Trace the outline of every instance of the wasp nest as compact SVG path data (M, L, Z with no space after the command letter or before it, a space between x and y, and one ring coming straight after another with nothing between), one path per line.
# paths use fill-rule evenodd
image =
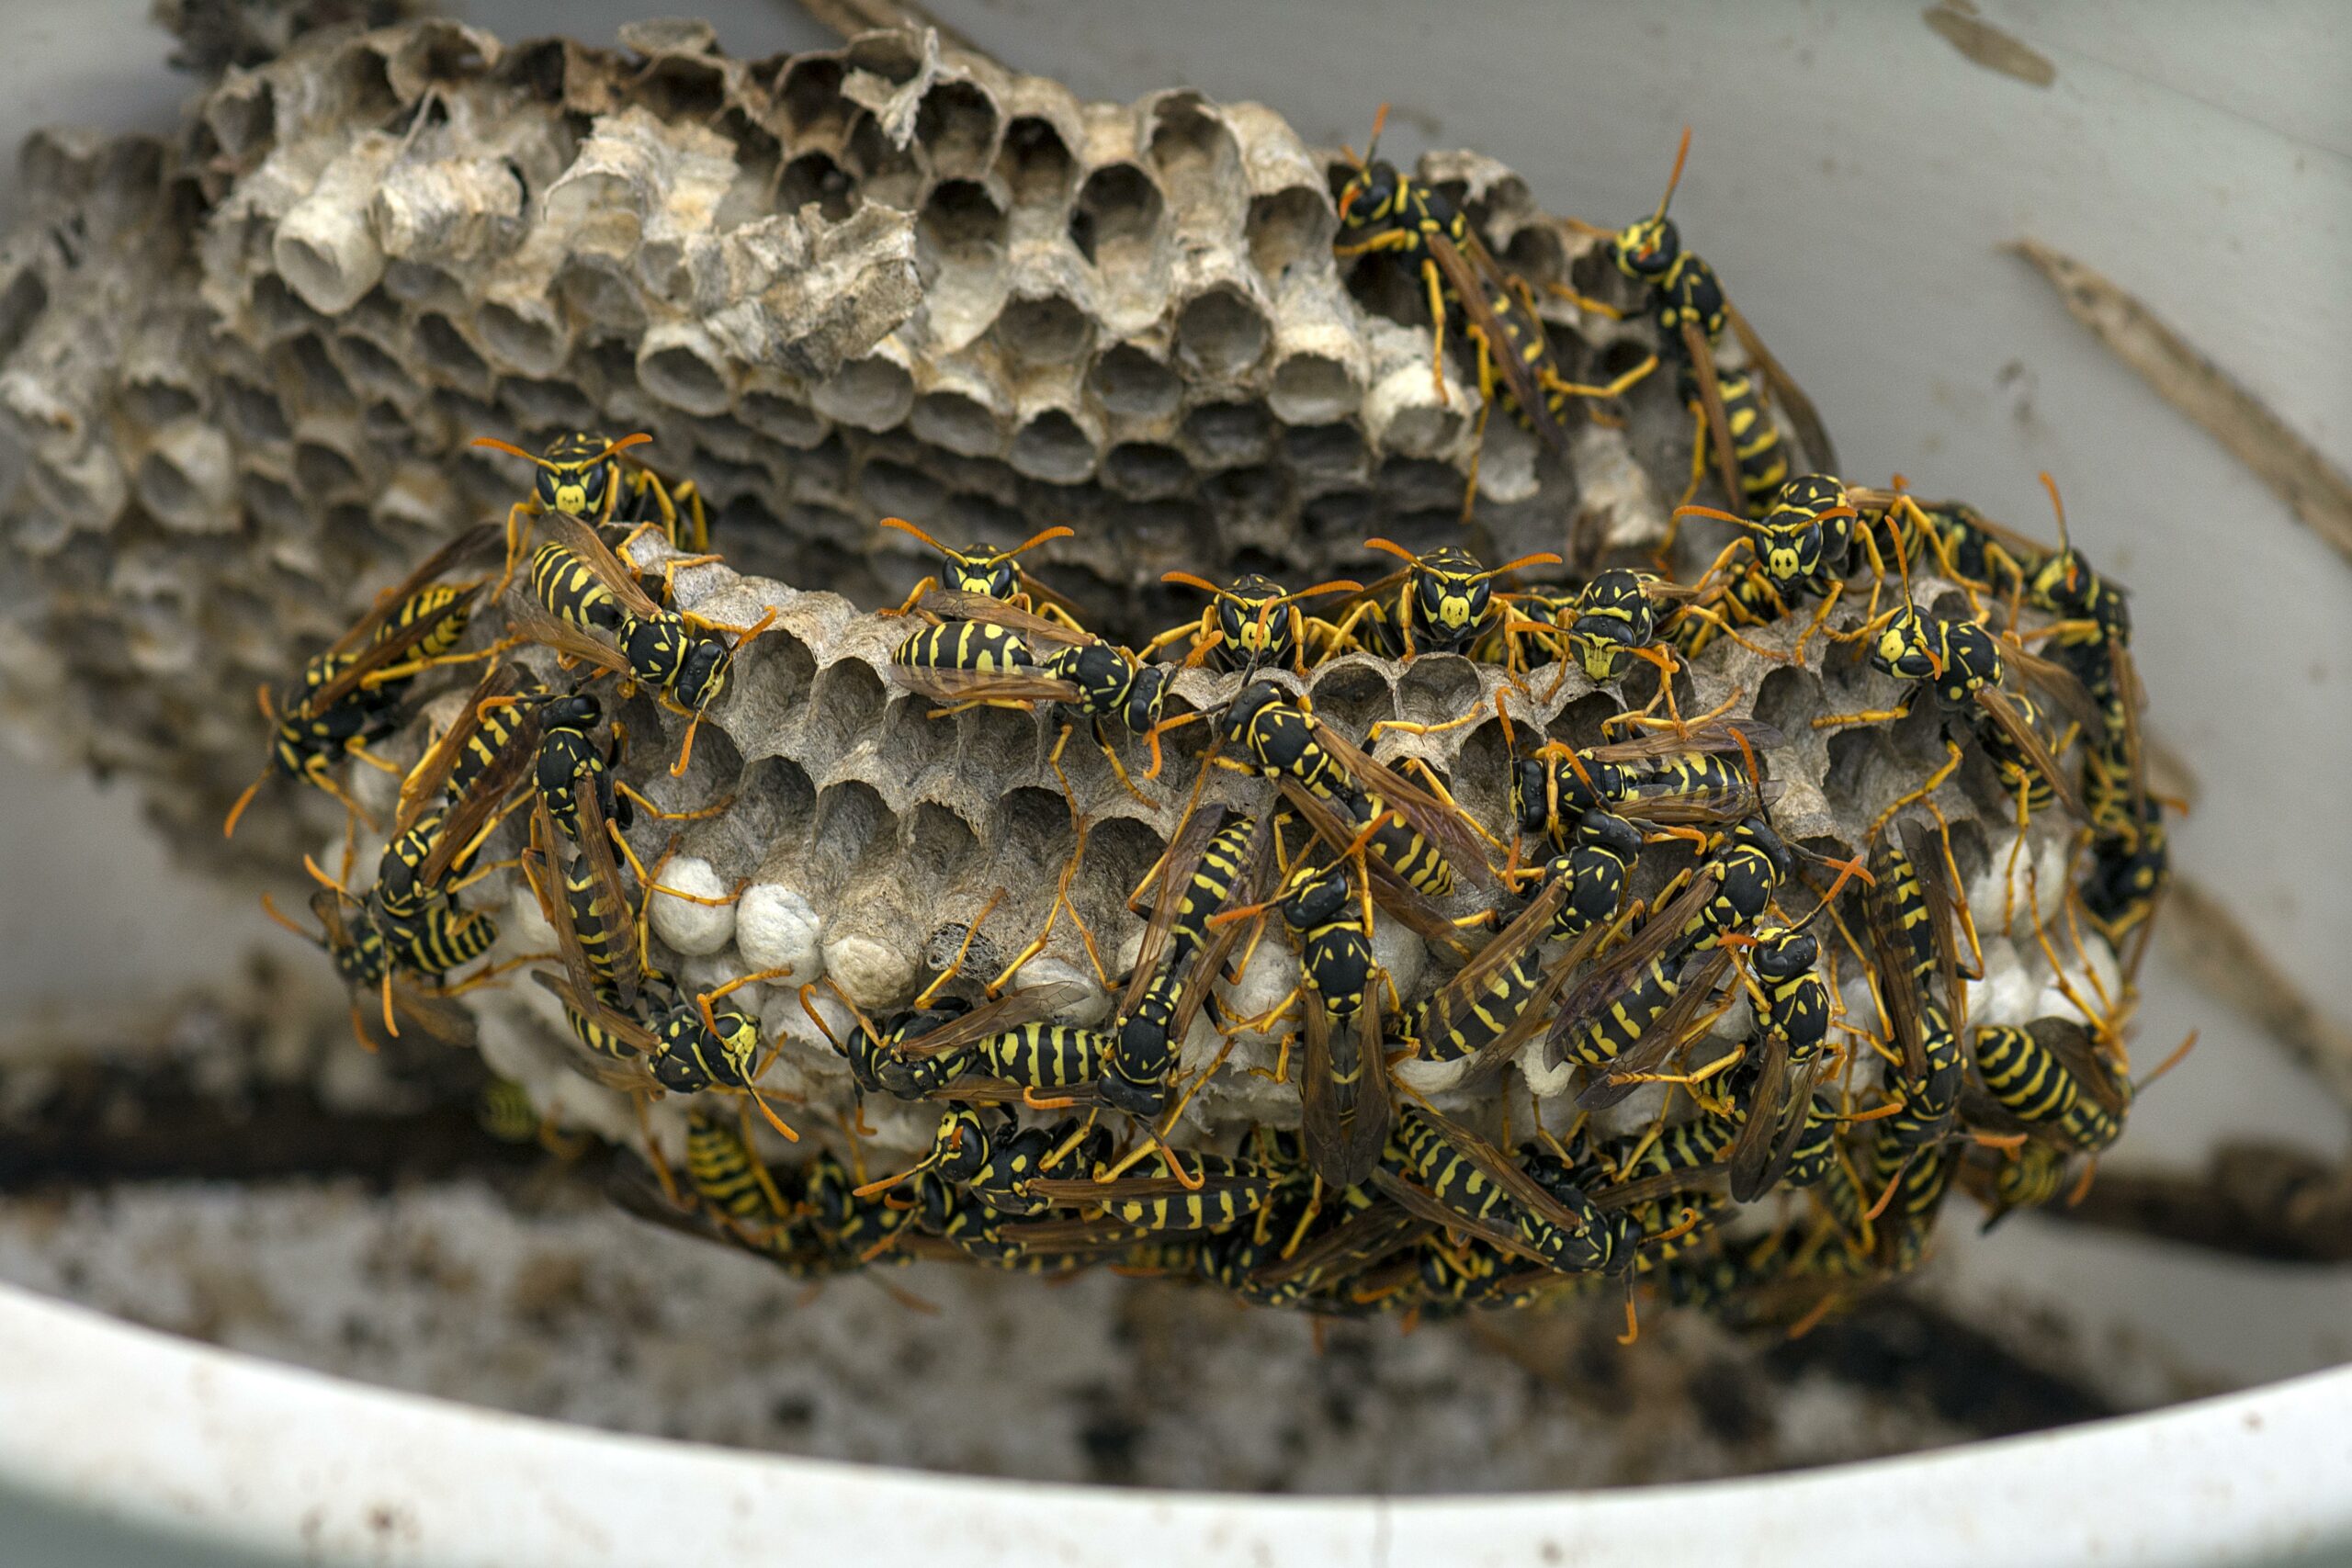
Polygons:
M37 137L26 157L33 215L0 256L0 417L10 438L1 670L11 719L96 766L142 779L186 845L219 853L218 814L259 761L253 685L283 679L434 543L524 497L528 470L470 447L473 436L646 431L654 467L699 491L723 561L677 571L675 607L734 626L773 616L709 710L683 777L665 772L683 727L642 694L621 705L628 782L684 823L641 820L633 837L662 890L648 896L655 960L691 988L788 968L735 996L783 1050L767 1080L806 1134L850 1111L849 1071L796 991L822 978L868 1011L889 1011L953 958L979 976L1046 933L1017 981L1083 987L1066 1021L1101 1021L1140 931L1127 898L1179 827L1212 725L1175 732L1163 775L1133 794L1082 729L1064 749L1052 715L984 708L942 718L893 681L889 652L912 623L872 613L935 563L873 521L895 513L958 542L1068 525L1075 536L1024 561L1108 633L1130 639L1197 613L1159 574L1370 575L1364 536L1455 538L1479 396L1453 367L1433 379L1429 327L1373 273L1335 263L1337 156L1310 150L1271 111L1176 91L1108 106L898 32L788 60L729 61L696 24L642 24L613 52L560 40L506 47L471 28L430 23L315 38L206 92L176 143ZM1805 639L1806 613L1712 645L1690 664L1679 704L1771 728L1772 822L1789 842L1842 855L1944 756L1933 723L1816 732L1815 716L1884 703L1890 684L1829 636L1860 622L1851 601ZM1381 759L1419 758L1496 835L1510 832L1510 767L1534 739L1592 745L1621 698L1557 664L1525 682L1451 653L1398 661L1347 653L1303 681L1319 719L1357 739L1385 719L1456 728L1380 737ZM1574 545L1581 568L1655 540L1690 465L1690 423L1668 376L1650 376L1612 420L1577 418L1558 456L1499 418L1486 431L1474 543L1496 556ZM2031 919L2055 922L2069 876L2065 824L2041 812L2021 847L1992 769L1977 750L1936 796L1984 925L1985 978L1971 987L1973 1021L2017 1023L2080 1010ZM637 1137L630 1101L571 1072L553 999L519 987L469 993L486 1054L563 1122ZM1498 165L1462 154L1423 162L1509 269L1536 283L1566 281L1581 253ZM1244 1031L1168 1134L1179 1147L1229 1150L1247 1128L1297 1120L1278 1034ZM1659 346L1651 327L1544 304L1555 352L1572 378L1603 380ZM503 924L497 957L545 952L550 934L529 892L509 874L467 893ZM318 849L342 815L311 791L236 842L257 855ZM1518 1128L1573 1120L1566 1070L1531 1049L1506 1095ZM868 1153L887 1162L931 1145L937 1110L867 1100ZM1291 950L1270 939L1225 992L1230 1018L1264 1010L1293 983ZM1438 982L1420 937L1375 920L1375 956L1408 1001ZM1218 771L1203 798L1266 812L1271 785ZM1186 671L1178 706L1214 710L1243 678ZM1416 1064L1399 1077L1465 1113L1475 1097ZM1182 1074L1208 1068L1223 1042L1204 1019L1182 1044ZM2112 956L2094 939L2083 957L2101 995L2121 994ZM1958 585L1920 574L1918 603L1965 614ZM353 769L361 805L390 810L390 779ZM1840 999L1853 1021L1875 1015L1856 965ZM677 1148L680 1097L656 1107L662 1141ZM1739 1001L1714 1026L1736 1040L1750 1022ZM1621 1111L1636 1124L1664 1095L1653 1087Z

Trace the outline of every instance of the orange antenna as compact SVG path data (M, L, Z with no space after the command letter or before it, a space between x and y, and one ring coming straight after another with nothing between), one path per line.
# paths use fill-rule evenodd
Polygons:
M576 466L571 464L556 464L540 455L533 453L499 439L489 437L480 437L473 440L472 446L494 450L525 459L538 467L551 470ZM653 441L652 434L646 433L637 433L616 439L582 467L593 467L624 449Z
M1056 539L1075 536L1075 530L1066 525L1056 525L1036 534L1011 549L995 553L991 558L992 562L1007 560L1035 547Z
M2073 554L2066 516L2059 491L2052 475L2044 469L2039 477L2050 498L2056 516L2061 550L2067 559L2066 586L2071 593L2076 587L2077 565Z
M1475 580L1489 580L1508 574L1523 567L1538 565L1563 564L1563 558L1555 552L1544 551L1525 556L1477 574Z
M1423 564L1420 557L1401 546L1384 537L1373 537L1365 541L1365 548L1393 555L1418 568Z
M1692 139L1692 128L1686 123L1682 130L1679 150L1666 190L1662 196L1655 215L1655 220L1661 220L1665 218L1668 206L1682 175Z

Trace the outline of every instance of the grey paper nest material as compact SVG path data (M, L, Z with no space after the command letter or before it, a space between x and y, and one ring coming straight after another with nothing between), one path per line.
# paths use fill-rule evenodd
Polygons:
M1121 630L1173 620L1162 570L1335 574L1368 533L1426 539L1452 527L1476 396L1455 378L1442 402L1430 377L1428 334L1360 307L1331 259L1330 165L1269 111L1176 92L1110 106L892 34L786 61L726 60L696 26L640 26L616 53L560 40L513 47L449 22L311 36L266 66L227 73L174 143L44 134L25 152L29 218L0 253L0 516L15 555L0 641L11 715L67 754L168 786L153 798L191 847L252 766L251 688L280 675L433 540L516 499L524 473L465 444L481 434L537 444L560 428L651 431L656 465L695 478L718 512L717 542L743 566L876 604L922 570L910 541L870 526L893 513L951 537L1014 537L1056 522L1080 535L1053 560L1057 580ZM1660 524L1657 496L1617 431L1582 424L1572 470L1534 465L1532 441L1501 419L1488 437L1481 526L1498 555L1557 546L1577 515L1632 537ZM1428 171L1466 193L1498 252L1536 276L1565 276L1562 246L1516 178L1487 161L1457 154ZM1667 434L1685 420L1660 376L1634 409L1659 473L1680 482Z

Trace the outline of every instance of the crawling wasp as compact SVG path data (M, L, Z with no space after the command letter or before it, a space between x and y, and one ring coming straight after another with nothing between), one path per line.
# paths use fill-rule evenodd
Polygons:
M1513 814L1522 835L1541 835L1560 851L1567 850L1574 827L1584 813L1598 809L1658 827L1705 828L1736 824L1769 804L1778 786L1761 779L1758 756L1784 744L1780 731L1750 720L1698 721L1677 729L1661 728L1629 740L1591 748L1548 742L1514 764L1511 777Z
M1462 312L1462 333L1473 348L1481 405L1473 439L1474 457L1462 516L1469 518L1476 493L1477 460L1487 416L1498 400L1555 456L1566 451L1566 410L1569 398L1601 400L1621 396L1657 367L1653 355L1607 385L1582 385L1565 378L1526 284L1505 272L1470 226L1465 213L1448 197L1377 158L1377 144L1389 107L1384 104L1376 116L1372 142L1338 197L1339 232L1333 254L1342 259L1374 254L1391 254L1419 275L1426 293L1433 335L1432 380L1441 401L1448 400L1444 366L1449 315L1457 308Z
M1186 668L1204 665L1222 671L1253 671L1261 666L1289 666L1304 676L1310 661L1325 657L1335 642L1333 626L1326 620L1306 615L1299 607L1303 602L1332 593L1360 592L1362 585L1351 580L1333 580L1292 593L1261 574L1242 574L1225 589L1188 572L1165 572L1162 581L1198 589L1211 597L1199 616L1157 635L1143 648L1142 658L1150 659L1165 647L1189 639L1190 645L1181 663Z
M1522 1163L1427 1107L1406 1107L1398 1111L1396 1134L1374 1181L1408 1209L1563 1273L1611 1273L1631 1267L1634 1236L1623 1218L1601 1211L1577 1188L1566 1166L1546 1152L1532 1153Z
M1670 680L1673 671L1672 657L1656 646L1660 605L1678 605L1698 597L1696 587L1674 584L1652 574L1614 567L1594 576L1576 596L1570 618L1565 622L1566 643L1589 680L1600 686L1621 681L1638 660L1657 666L1662 682Z
M286 918L265 893L262 905L269 919L324 952L352 994L350 1016L355 1038L371 1050L360 998L366 992L379 992L388 1035L400 1035L395 1015L407 1018L432 1037L454 1045L469 1045L475 1037L471 1015L448 998L458 987L444 989L433 982L487 951L495 940L495 929L484 916L438 908L428 916L424 929L398 948L388 941L372 909L339 889L322 886L312 893L309 907L321 926L316 933ZM447 960L446 968L427 968L426 964ZM428 989L411 983L412 977L427 983Z
M1008 551L980 542L960 550L946 545L903 518L885 517L879 525L911 535L944 557L944 577L926 573L894 614L905 615L917 607L928 592L943 589L954 593L980 596L1056 622L1070 632L1082 632L1078 605L1029 577L1017 564L1017 558L1033 547L1057 539L1074 536L1074 529L1060 525L1043 530Z
M1465 652L1496 618L1509 615L1508 604L1495 596L1492 581L1531 565L1560 563L1561 557L1550 551L1525 556L1491 570L1485 568L1466 550L1451 544L1419 556L1385 538L1366 540L1366 547L1397 557L1406 567L1363 588L1361 598L1348 606L1333 630L1334 647L1362 645L1388 657L1408 659L1429 652Z
M1881 1127L1875 1148L1917 1150L1940 1140L1957 1108L1966 1066L1961 1031L1966 1023L1953 914L1959 894L1941 877L1942 860L1928 852L1921 837L1912 833L1909 849L1883 842L1871 853L1876 882L1864 894L1872 980L1896 1053L1890 1066L1893 1096L1903 1107ZM1891 1167L1879 1179L1893 1180Z
M1726 500L1736 504L1746 494L1738 445L1732 428L1714 351L1727 324L1796 426L1809 459L1826 469L1837 467L1834 450L1813 403L1726 297L1711 265L1683 247L1678 228L1666 214L1688 158L1691 131L1686 126L1667 188L1656 211L1614 233L1570 220L1567 226L1585 233L1610 233L1610 259L1619 272L1645 290L1645 303L1659 329L1661 344L1690 368ZM1551 288L1583 309L1617 320L1625 314L1615 307L1586 298L1562 285Z
M999 1067L1021 1068L1023 1033L1085 998L1084 988L1069 984L1049 984L1014 990L975 1008L955 997L917 996L914 1005L878 1027L834 987L835 994L852 1011L854 1027L846 1043L835 1036L813 1004L814 982L799 990L803 1011L848 1062L860 1089L909 1100L941 1097L975 1099L978 1086L957 1081L977 1073L1032 1083ZM1035 1087L1049 1088L1088 1081L1096 1074L1067 1078L1057 1074Z
M1504 1060L1550 1018L1550 1007L1567 979L1596 947L1620 909L1642 842L1639 832L1621 818L1592 810L1577 824L1575 848L1544 865L1543 886L1510 923L1443 986L1407 1011L1396 1031L1422 1060L1442 1063L1471 1058L1470 1077ZM1574 945L1548 965L1539 956L1544 942L1566 939Z
M1101 726L1114 718L1145 739L1153 758L1147 777L1159 774L1160 719L1172 669L1163 664L1147 664L1121 648L985 595L934 588L917 602L923 612L941 618L941 624L912 632L893 653L893 672L902 685L946 705L933 717L981 705L1021 706L1038 702L1064 704L1090 721L1095 740L1124 787L1145 805L1153 804L1136 789ZM1072 729L1066 724L1052 753L1056 765ZM1051 646L1043 655L1033 652L1031 643Z
M288 698L260 687L256 698L273 730L269 764L238 797L224 820L223 837L232 837L244 810L273 773L308 781L337 798L355 818L365 816L331 773L347 756L374 760L366 748L398 727L401 699L413 677L427 668L479 657L450 652L467 627L480 582L458 588L439 580L486 549L496 531L484 525L466 531L435 552L398 583L385 591L359 621L304 667L300 694Z
M559 434L537 455L492 437L477 438L472 445L525 459L536 467L532 494L511 508L507 525L510 547L525 519L554 513L567 514L597 525L656 525L677 550L707 550L708 526L698 488L689 479L670 487L640 462L620 457L628 448L651 442L652 436L640 432L614 441L594 433L576 431Z
M555 536L540 552L554 548L563 556L563 592L539 592L541 574L534 565L534 595L509 594L506 605L516 632L593 667L655 689L663 705L690 721L673 775L685 772L700 719L721 691L734 659L773 623L776 613L772 607L750 627L730 626L661 608L590 526L559 512L541 518ZM735 635L731 648L712 631Z
M1134 1115L1155 1119L1162 1111L1182 1043L1225 966L1226 956L1241 932L1236 921L1216 928L1210 922L1228 902L1253 903L1264 836L1258 819L1239 816L1221 826L1215 816L1196 816L1171 843L1159 872L1158 892L1115 1021L1116 1042L1106 1061L1100 1089L1105 1103Z
M1974 1029L1971 1054L1976 1076L2006 1120L2041 1135L2056 1135L2075 1150L2098 1154L2120 1137L2132 1088L2100 1062L2084 1028L2067 1019L2041 1019L2024 1027L1988 1025Z

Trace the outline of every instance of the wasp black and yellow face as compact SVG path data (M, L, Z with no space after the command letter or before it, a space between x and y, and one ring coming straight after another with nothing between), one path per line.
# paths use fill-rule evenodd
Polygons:
M1881 671L1898 680L1915 682L1932 678L1938 662L1926 620L1915 608L1906 606L1894 614L1872 641L1870 660Z
M1017 589L1017 570L1009 558L990 546L978 543L965 552L947 555L947 572L956 591L980 594L994 600L1010 600Z
M555 437L541 453L544 465L537 473L535 488L536 502L545 510L585 518L601 518L619 480L617 461L606 455L611 445L603 435L588 432L571 432Z
M1238 656L1251 662L1283 662L1289 659L1295 645L1288 607L1279 603L1284 594L1281 585L1257 573L1238 577L1227 592L1216 599L1216 609L1220 633Z
M1650 281L1666 274L1681 254L1678 230L1670 219L1651 216L1636 221L1617 234L1611 245L1611 257L1621 273L1641 281Z
M698 638L684 657L673 694L681 704L697 714L707 708L723 690L733 655L730 649L716 637Z
M1337 202L1341 227L1351 231L1375 231L1392 226L1400 219L1405 203L1405 184L1393 165L1384 161L1376 161L1359 169L1342 187Z
M1482 575L1484 569L1475 558L1456 547L1444 547L1421 558L1411 578L1417 619L1436 642L1448 647L1462 640L1483 621L1491 604L1492 583Z

